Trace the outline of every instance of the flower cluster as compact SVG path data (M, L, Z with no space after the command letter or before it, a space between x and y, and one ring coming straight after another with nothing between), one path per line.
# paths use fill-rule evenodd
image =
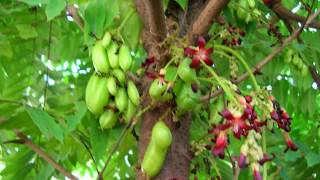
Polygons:
M253 101L252 96L238 96L238 104L229 103L227 108L223 109L220 113L224 120L219 124L214 126L209 132L210 134L214 135L213 141L215 143L211 150L213 155L223 159L225 155L225 148L229 145L228 132L231 131L234 137L238 139L245 137L245 141L241 148L239 156L232 159L237 162L238 168L245 168L249 166L252 168L253 174L256 180L262 179L258 169L265 163L274 159L276 155L272 154L271 156L262 151L261 146L256 142L262 138L260 134L263 126L271 125L277 123L278 127L283 130L283 134L287 145L286 151L290 149L294 151L298 149L289 136L288 132L290 132L291 119L285 110L281 108L278 102L271 96L267 102L266 100L267 107L266 114L270 113L270 117L265 120L260 120L256 111L255 108L259 104L258 100Z
M193 60L192 61L190 65L191 68L199 68L201 63L200 61L204 61L207 65L212 66L213 64L213 62L210 56L213 51L213 48L205 48L206 42L204 38L203 37L199 37L198 40L198 45L196 48L192 48L188 47L184 49L184 52L185 56L189 57Z

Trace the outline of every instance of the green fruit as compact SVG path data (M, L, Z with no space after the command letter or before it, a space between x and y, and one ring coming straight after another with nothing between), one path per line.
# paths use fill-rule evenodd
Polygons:
M167 84L164 83L159 81L159 79L155 79L152 83L149 88L149 93L152 98L156 99L156 100L160 98L161 96L165 91L167 87Z
M115 97L115 103L117 108L120 112L124 112L126 109L128 105L128 97L126 92L124 88L120 88L116 94Z
M254 8L255 6L255 0L247 0L248 4L250 8Z
M116 124L117 116L113 111L113 110L108 109L110 110L105 111L100 117L99 120L100 125L102 129L107 129L111 128Z
M121 84L124 84L126 80L126 76L124 72L122 70L118 69L114 69L112 72L112 73Z
M102 46L105 48L110 44L111 40L111 34L108 32L106 32L103 37L102 41L100 42L102 42Z
M286 54L284 60L286 63L290 63L292 61L294 52L293 51L292 49L289 49Z
M119 55L119 64L121 68L125 71L128 71L126 70L130 69L132 62L132 58L131 56L129 47L124 44L122 44L121 48L120 46Z
M137 108L137 106L133 104L129 99L128 101L128 106L126 111L124 115L124 119L126 123L129 123L131 119L132 119L136 112Z
M101 42L99 41L93 46L92 51L92 59L95 70L102 73L108 73L109 69L109 66L107 56L105 51L103 47Z
M109 99L109 95L107 87L107 79L102 77L100 77L95 74L93 74L90 78L87 85L86 89L85 100L88 108L91 112L95 114L99 114L103 112L104 106L108 104Z
M304 77L308 75L309 71L307 66L305 65L304 64L301 70L301 75Z
M188 82L194 82L196 79L196 73L195 69L190 68L191 59L187 58L185 58L179 66L177 71L178 75L183 81Z
M139 105L140 97L139 92L137 88L134 83L130 80L129 80L127 84L127 92L130 99L135 105Z
M298 56L296 53L293 57L292 63L296 66L298 66L301 60L299 56Z
M141 166L142 170L149 178L152 177L156 176L160 171L163 165L164 161L166 157L167 151L170 146L172 142L172 135L170 130L166 125L164 122L160 121L155 124L155 125L152 130L152 133L151 138L145 153Z
M247 10L249 5L247 1L248 0L241 0L238 2L239 8L238 7L236 11L237 11L237 16L242 20L246 20L248 15L248 14Z
M115 96L117 92L117 87L116 80L113 76L109 76L111 77L108 77L107 82L107 86L108 90L111 95Z
M170 93L165 92L164 94L160 96L158 100L164 102L164 101L168 101L172 99L173 97L174 96Z
M108 59L109 63L112 68L118 68L119 66L119 58L117 54L118 48L118 47L117 43L113 42L111 42L111 44L107 51Z

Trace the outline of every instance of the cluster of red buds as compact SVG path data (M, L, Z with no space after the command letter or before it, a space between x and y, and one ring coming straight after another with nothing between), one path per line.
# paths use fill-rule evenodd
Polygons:
M245 32L238 28L231 26L227 28L227 30L228 36L224 38L222 43L225 45L230 46L236 46L241 45L242 39L240 38L245 36Z
M192 60L191 64L190 65L191 68L195 68L195 69L199 68L201 63L200 61L204 61L208 66L212 66L213 64L213 62L210 56L212 54L213 50L213 48L206 48L206 42L204 38L200 36L198 39L198 46L194 48L188 47L184 49L184 55L191 58Z
M275 156L273 153L272 156L266 154L262 152L262 148L257 144L256 139L259 139L262 126L267 126L267 123L277 123L279 129L283 129L284 138L287 144L287 149L286 147L285 152L290 149L294 151L298 149L289 136L288 132L290 132L291 119L284 109L280 107L279 103L272 97L270 97L268 103L273 104L269 106L272 110L268 119L272 119L274 121L259 120L257 113L255 110L253 101L252 96L240 96L238 99L240 106L236 106L234 107L231 105L224 109L220 114L224 119L223 123L213 126L209 133L214 135L214 139L213 139L215 143L211 150L213 155L223 159L225 155L225 150L229 143L228 134L229 130L231 130L235 138L239 139L242 137L246 137L246 142L241 149L240 156L233 159L238 164L239 168L244 168L251 165L255 179L256 180L262 179L259 172L259 166L261 166L266 162L271 161ZM250 163L248 160L248 155L250 155ZM253 136L255 139L251 140Z

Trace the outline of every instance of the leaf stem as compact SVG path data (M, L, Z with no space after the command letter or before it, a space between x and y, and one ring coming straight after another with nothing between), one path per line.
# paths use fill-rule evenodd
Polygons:
M228 87L221 81L219 76L215 73L213 69L202 61L200 61L205 68L211 73L214 78L225 92L227 95L231 100L232 101L234 102L232 103L238 104L237 101L233 95Z
M224 51L228 52L234 55L241 63L244 67L248 73L251 79L256 90L259 90L260 88L258 84L254 75L249 66L244 59L239 53L232 49L226 46L220 45L215 45L214 48L223 50Z

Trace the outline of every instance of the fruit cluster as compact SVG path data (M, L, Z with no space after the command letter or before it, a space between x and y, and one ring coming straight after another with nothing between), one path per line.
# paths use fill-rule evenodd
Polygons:
M308 66L304 64L303 60L302 59L299 55L300 54L294 53L295 52L291 49L289 49L286 54L284 60L285 62L289 64L289 63L294 65L296 69L300 72L301 76L305 77L306 76L308 75Z
M129 122L135 113L140 100L139 92L135 84L127 78L127 72L130 68L133 60L131 56L130 49L124 44L118 45L117 42L113 41L110 33L106 32L102 40L97 41L92 48L92 61L96 72L91 77L88 82L86 90L86 96L85 98L88 109L94 114L100 116L99 121L101 128L105 129L112 128L120 117L121 115L125 122Z
M251 22L254 18L258 17L262 14L261 13L256 7L256 5L255 0L240 0L238 3L238 5L236 11L238 18L246 22L247 23Z

